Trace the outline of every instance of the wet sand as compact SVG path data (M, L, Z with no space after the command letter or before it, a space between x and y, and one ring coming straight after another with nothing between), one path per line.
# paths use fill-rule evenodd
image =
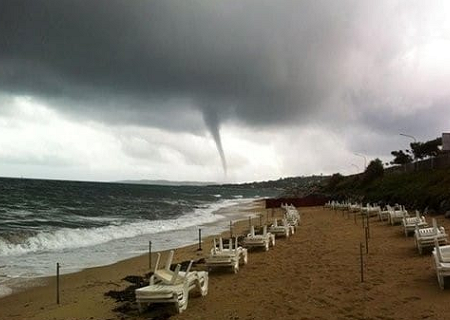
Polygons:
M382 319L450 319L450 289L439 290L430 253L419 256L412 237L406 238L400 226L390 226L371 217L370 230L369 253L364 256L364 283L360 278L359 244L364 241L364 230L359 219L356 225L351 215L349 219L340 212L315 207L311 208L301 208L302 222L295 235L287 239L277 238L276 246L268 252L258 251L249 253L249 263L241 268L238 274L218 271L210 273L209 294L205 297L190 297L187 311L170 319ZM128 275L144 275L148 270L148 256L142 256L104 267L88 269L78 273L64 276L61 282L61 305L55 305L55 291L52 279L47 286L35 288L0 299L0 319L151 319L166 313L166 309L159 307L140 316L136 313L122 314L111 310L123 304L103 295L106 291L124 288L130 284L120 279ZM176 261L205 257L210 241L205 241L204 250L198 253L196 245L176 250L175 257ZM450 223L438 215L438 222L450 231ZM242 234L247 226L247 221L242 221L237 228ZM431 216L426 219L431 223Z

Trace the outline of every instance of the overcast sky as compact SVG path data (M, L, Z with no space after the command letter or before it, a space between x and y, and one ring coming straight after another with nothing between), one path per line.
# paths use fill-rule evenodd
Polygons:
M289 176L336 173L350 174L364 169L363 154L368 162L377 157L387 161L393 160L390 151L407 148L412 139L398 135L405 132L423 142L450 131L450 1L362 1L274 0L174 1L117 1L111 0L75 1L1 0L0 5L0 176L109 181L125 179L156 179L234 182L273 179Z

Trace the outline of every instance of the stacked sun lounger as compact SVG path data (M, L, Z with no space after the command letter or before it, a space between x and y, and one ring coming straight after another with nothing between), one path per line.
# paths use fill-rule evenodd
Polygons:
M170 267L173 256L173 251L171 251L167 260L165 268L159 270L160 253L158 256L154 273L151 277L149 286L143 287L135 290L136 301L140 312L142 312L144 306L157 303L173 303L178 313L180 313L187 308L189 295L189 292L194 289L198 290L203 297L208 293L208 273L204 271L190 271L193 261L190 262L185 272L180 271L181 265L177 265L173 272Z
M420 215L419 211L416 210L416 216L414 217L407 217L405 216L402 221L402 223L404 230L405 236L407 236L411 233L413 233L418 227L419 229L428 227L428 224L425 218L425 217Z
M408 211L406 210L404 206L395 207L393 208L389 206L387 206L389 212L388 215L388 222L392 225L402 223L404 217L409 217Z
M267 251L268 251L270 246L274 246L275 244L275 236L269 232L267 232L267 226L263 226L263 233L261 234L255 234L255 231L254 226L251 226L250 231L250 233L245 237L243 241L243 245L245 248L249 248L262 247Z
M248 254L247 249L242 247L238 245L238 239L229 239L227 245L224 245L223 239L221 237L217 240L213 238L213 246L210 252L210 255L206 258L205 262L208 269L216 268L221 267L231 267L234 273L238 273L240 264L247 264L248 260Z
M448 236L445 231L444 227L438 227L437 224L436 219L432 218L432 227L424 228L416 228L414 235L415 243L419 253L421 254L423 253L423 249L427 248L431 248L435 246L435 241L436 239L439 245L446 245L448 242Z
M285 207L286 212L285 214L285 218L289 226L297 227L299 225L300 221L300 214L298 210L293 206L292 205L290 206Z
M285 218L281 220L281 224L278 224L278 220L276 219L275 219L273 224L269 227L268 231L272 234L276 236L280 236L287 237L294 234L295 230L294 226L289 225L286 218Z
M450 245L439 246L439 241L435 240L435 247L433 251L433 259L437 277L440 289L444 289L445 284L444 278L450 276Z

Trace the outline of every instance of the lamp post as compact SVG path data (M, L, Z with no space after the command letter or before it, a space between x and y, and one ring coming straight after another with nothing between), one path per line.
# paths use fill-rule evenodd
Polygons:
M357 153L354 153L354 155L361 157L364 159L364 170L366 170L367 166L367 160L365 156L361 154Z
M411 140L412 138L415 144L417 141L415 137L414 136L402 133L399 134L399 135L411 138Z
M399 134L399 135L413 139L413 142L416 143L417 141L415 137L414 136L402 133ZM413 159L413 168L415 172L416 170L416 162L414 160L416 159ZM406 163L404 166L405 170L406 173L406 168L407 166Z

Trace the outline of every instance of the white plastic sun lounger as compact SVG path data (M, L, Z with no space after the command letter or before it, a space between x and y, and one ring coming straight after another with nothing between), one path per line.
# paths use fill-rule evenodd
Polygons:
M349 211L354 213L358 213L362 211L362 205L360 204L350 204L349 207Z
M448 242L448 236L445 231L444 227L438 227L437 224L436 219L432 218L432 223L433 227L423 228L416 228L414 233L415 241L419 253L422 254L424 248L430 248L435 246L435 240L437 240L439 245L446 245Z
M281 225L278 225L278 223L277 219L275 219L272 225L268 229L270 233L276 236L281 236L286 237L286 238L295 233L295 229L294 226L290 226L287 221L286 219L282 219Z
M181 265L177 264L175 271L170 271L170 264L166 264L165 269L158 269L160 258L159 252L155 268L155 273L151 276L149 286L141 288L135 290L136 302L141 313L144 305L148 306L153 303L174 303L178 314L187 308L189 293L192 289L197 289L202 296L206 295L208 291L208 273L204 271L190 271L193 261L191 260L185 272L180 271ZM167 262L171 261L173 257L173 251L170 251Z
M367 204L366 210L367 212L367 216L369 217L373 217L378 216L380 211L381 211L381 207L377 205L373 205Z
M403 205L399 210L395 210L392 208L390 208L388 216L388 221L391 225L395 225L401 223L402 223L404 217L409 217L407 210L406 211Z
M438 282L441 289L445 289L444 288L445 283L444 278L450 276L450 245L439 246L439 241L435 240L435 247L433 250L433 259L436 271Z
M213 239L213 247L211 250L209 257L206 258L206 264L209 269L217 267L230 267L236 274L239 270L240 264L247 264L248 260L248 250L238 245L238 241L236 237L233 242L233 239L229 239L227 246L224 246L222 238L217 239L219 240Z
M378 215L379 221L389 220L389 211L388 207L386 208L384 209L386 210L382 210L381 207L379 211L378 210Z
M264 247L267 252L269 250L269 246L274 246L275 244L275 236L267 231L267 226L263 226L263 234L255 234L254 226L251 226L250 233L244 238L243 242L243 246L246 248L260 247Z
M414 217L404 217L402 221L402 223L404 230L405 236L407 236L411 233L415 231L416 228L420 228L419 229L428 227L428 224L425 218L425 217L420 215L419 211L416 210L416 216Z
M288 225L293 226L295 227L299 225L300 221L300 214L296 208L292 206L287 208L286 209L285 218L287 221Z

